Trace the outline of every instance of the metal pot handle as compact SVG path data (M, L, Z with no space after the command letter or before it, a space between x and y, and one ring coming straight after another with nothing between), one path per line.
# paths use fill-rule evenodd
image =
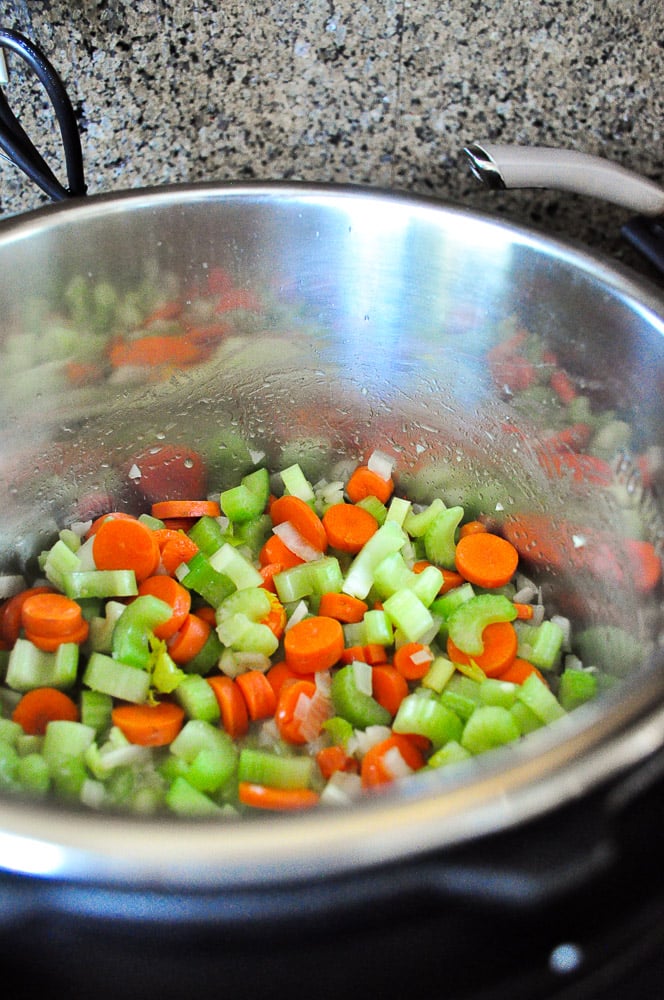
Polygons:
M599 157L572 150L495 144L477 141L464 149L471 171L475 177L491 189L544 188L564 190L600 198L637 213L636 217L628 221L622 228L623 236L659 270L664 274L664 188L632 171Z
M8 159L16 165L54 201L83 196L86 192L81 144L75 112L62 82L56 71L44 54L34 43L17 31L0 28L0 85L8 83L9 76L3 50L7 49L18 55L36 75L44 88L52 104L59 127L64 149L68 188L60 183L13 113L4 94L0 88L0 148Z

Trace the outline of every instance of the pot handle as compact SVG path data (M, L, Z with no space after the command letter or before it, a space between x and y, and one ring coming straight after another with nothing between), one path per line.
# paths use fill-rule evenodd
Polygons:
M474 176L492 189L529 188L548 188L564 190L600 198L647 216L664 215L664 188L632 171L599 157L573 150L496 144L482 142L469 145L464 151Z
M0 28L0 85L6 85L10 79L3 50L10 50L21 58L35 74L44 88L51 102L59 127L64 149L68 188L61 184L11 110L6 97L0 88L0 149L8 159L16 165L54 201L85 195L86 191L80 136L74 110L64 86L56 71L44 54L34 43L17 31Z

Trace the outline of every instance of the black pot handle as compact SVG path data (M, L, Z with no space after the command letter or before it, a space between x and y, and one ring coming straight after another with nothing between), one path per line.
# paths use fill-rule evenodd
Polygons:
M64 186L57 178L25 131L12 111L5 95L0 88L0 150L54 201L83 196L86 192L81 144L75 112L59 75L41 50L33 42L17 31L0 28L0 69L6 68L3 52L5 48L19 56L37 76L51 101L59 127L64 149L68 186Z

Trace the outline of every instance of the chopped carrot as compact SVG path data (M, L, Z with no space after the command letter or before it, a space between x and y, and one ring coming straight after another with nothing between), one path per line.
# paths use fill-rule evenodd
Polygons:
M346 491L351 503L355 504L369 496L374 496L384 504L389 500L394 490L394 482L391 477L386 480L365 465L360 465L353 471L346 484Z
M209 624L212 628L216 628L217 623L216 616L216 612L213 607L206 605L202 605L195 608L195 615Z
M301 728L301 721L296 714L296 710L299 699L303 696L310 699L316 692L316 683L307 679L300 679L291 683L283 684L280 691L274 715L278 730L282 738L291 744L303 744L307 742Z
M471 656L462 652L449 637L447 641L447 653L452 662L462 664L475 663L487 676L492 677L498 676L509 667L516 657L518 642L516 631L511 622L494 622L485 627L482 634L484 648L481 654Z
M279 640L282 637L288 620L286 610L276 596L271 595L271 608L269 612L265 617L261 619L261 623L268 627Z
M503 671L497 675L500 680L520 685L534 672L548 687L548 683L540 670L528 661L517 656L510 665Z
M344 634L341 624L335 619L318 615L305 618L289 628L284 637L284 650L286 663L298 673L308 673L327 670L340 660L344 647Z
M569 375L562 369L557 368L551 375L550 380L550 385L562 403L566 405L573 401L577 395L576 389Z
M89 634L89 625L87 621L82 620L78 627L67 633L63 633L58 636L46 636L26 630L24 632L25 638L32 642L35 646L45 652L55 652L59 646L65 643L71 643L79 645L85 642Z
M343 623L360 623L368 609L368 605L360 599L343 593L327 592L321 596L318 610L320 615L334 618Z
M191 593L185 587L172 577L162 574L149 577L142 581L138 588L139 595L151 595L158 598L171 606L172 610L171 618L153 629L155 636L160 639L168 639L180 629L191 609Z
M555 451L566 451L583 452L588 445L592 436L592 428L588 423L582 422L578 422L553 433L545 438L544 444L547 449Z
M25 630L37 635L47 637L58 637L69 634L80 629L81 625L84 621L80 605L75 601L62 594L47 592L30 596L23 602L21 613L21 621Z
M354 554L358 552L375 533L378 529L378 523L374 517L363 508L351 503L339 503L331 506L323 513L322 521L327 535L327 539L330 546L344 552Z
M635 586L641 592L653 591L662 579L662 565L661 560L653 544L645 540L631 539L626 539L625 543L630 572Z
M242 694L246 703L249 717L253 721L274 716L277 705L277 698L273 689L265 674L258 670L250 670L236 677L236 683Z
M276 586L274 581L274 577L283 571L285 567L282 563L276 562L272 562L260 567L259 572L263 582L261 585L264 589L273 594L276 594Z
M492 346L486 353L487 360L491 362L493 361L500 360L518 353L520 349L528 338L529 334L528 330L522 328L518 330L505 339Z
M364 645L356 645L344 648L341 658L341 662L345 664L355 661L365 662L374 665L388 662L388 656L384 646L377 644L366 644Z
M122 511L112 511L98 516L92 523L86 533L86 539L94 535L102 524L108 520L113 519L132 521L138 520L137 519L136 515Z
M515 601L513 603L517 614L516 615L517 619L522 620L531 620L534 615L534 610L533 605Z
M259 553L259 563L263 568L271 564L280 564L283 569L287 569L304 562L303 558L297 555L289 549L278 535L271 535L262 546Z
M19 723L27 735L43 735L49 722L58 720L79 721L79 712L76 703L66 694L55 688L47 686L33 689L23 694L12 713L12 721Z
M108 357L114 369L127 366L146 367L154 367L166 365L178 366L195 364L201 357L200 349L196 343L190 342L186 335L165 335L149 334L132 340L116 339L109 345Z
M249 727L249 717L246 702L240 689L234 680L226 675L220 674L206 677L206 681L211 687L217 700L221 715L221 721L224 729L233 739L245 735Z
M289 522L310 545L318 551L323 552L327 550L327 535L321 520L313 509L307 503L297 496L287 494L273 501L270 506L270 515L274 525Z
M569 473L573 481L578 483L603 486L607 486L611 484L613 477L613 471L609 463L597 456L580 452L554 452L540 451L538 455L541 466L550 477L558 477Z
M185 717L184 711L176 702L164 701L156 704L124 704L114 707L112 711L112 721L130 742L144 746L164 746L170 744L181 730Z
M314 681L314 674L304 675L298 673L294 671L282 660L275 663L268 669L265 675L273 688L278 699L281 690L285 684L305 679Z
M372 693L375 700L387 710L392 716L396 715L399 706L409 692L408 680L391 664L377 664L372 667Z
M486 532L487 528L483 522L476 520L472 520L461 525L459 531L459 537L461 538L470 534Z
M434 658L433 654L428 646L420 642L408 642L396 649L393 658L393 664L396 670L407 680L419 680L426 675Z
M176 664L185 664L191 660L200 652L210 636L211 626L199 616L193 613L188 613L181 627L166 641L169 654Z
M0 608L0 637L9 649L13 647L16 641L20 636L22 627L22 608L26 600L35 595L46 593L56 594L55 588L47 585L39 585L25 590L8 598Z
M195 542L182 531L168 528L154 530L154 535L160 551L161 565L168 575L173 576L180 565L189 561L199 550Z
M424 766L424 757L421 751L407 735L392 733L390 736L371 747L363 757L360 771L363 789L388 783L394 779L385 760L385 756L390 749L397 748L407 765L413 770L417 770Z
M246 806L274 811L289 811L306 809L314 807L319 803L319 794L310 788L296 788L282 789L249 782L239 782L238 789L239 801Z
M260 311L261 305L259 300L255 293L248 289L233 287L222 292L215 308L215 313L222 313L240 309L255 312Z
M320 771L324 779L327 780L336 772L340 771L354 773L359 772L359 765L357 760L353 757L348 755L341 746L333 745L320 749L316 755L316 760Z
M197 519L204 516L218 517L221 513L219 502L211 500L174 499L154 502L151 507L152 516L161 520L182 519Z
M138 583L155 573L161 558L158 544L151 529L138 520L129 520L114 518L101 523L94 536L92 553L96 567L101 570L111 570L128 569L133 570Z
M80 387L96 383L101 382L104 377L104 366L91 362L85 362L70 360L65 367L66 375L69 382L72 386Z
M489 531L469 534L459 539L455 551L455 562L457 570L465 580L484 588L490 589L502 586L509 582L516 571L519 559L517 549L506 539Z
M179 318L183 310L183 303L179 300L172 300L153 310L144 320L142 325L146 327L156 322L173 320Z

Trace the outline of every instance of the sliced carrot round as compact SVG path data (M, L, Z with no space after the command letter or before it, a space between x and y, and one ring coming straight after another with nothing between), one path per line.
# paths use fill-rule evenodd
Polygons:
M249 782L239 782L238 791L240 802L248 806L274 811L295 811L315 807L319 801L319 794L311 789L299 788L280 789Z
M161 520L184 519L199 518L204 516L219 517L222 511L218 502L210 500L180 500L174 499L159 501L152 504L151 509L152 516Z
M387 481L366 465L361 465L354 470L346 484L346 492L351 502L355 504L369 496L374 496L383 503L387 503L394 490L394 483L391 477Z
M302 695L308 698L312 698L316 691L316 683L307 679L300 679L290 683L284 684L280 691L274 715L278 730L283 739L292 744L303 744L307 742L301 728L301 723L296 714L297 704Z
M93 548L93 557L96 567L101 570L133 570L139 583L155 572L161 558L158 544L151 529L140 521L114 518L105 521L100 525L94 535Z
M77 705L68 695L53 687L39 687L31 690L22 695L12 714L12 720L18 723L27 735L43 735L49 722L59 720L78 721L79 713Z
M168 653L177 664L185 664L191 660L202 650L210 635L211 627L204 619L193 613L188 613L181 626L167 641Z
M456 545L455 562L457 571L469 582L488 589L496 588L504 585L510 581L516 571L519 557L516 548L506 539L491 532L474 532L461 537Z
M20 635L22 627L22 609L24 604L31 596L44 593L56 594L55 588L45 585L41 585L24 590L8 598L0 607L0 639L6 644L8 648L12 648Z
M326 532L329 545L341 551L353 554L357 553L375 533L378 529L378 523L374 517L363 508L351 503L339 503L329 507L323 515L322 522Z
M259 553L259 564L264 568L269 565L276 564L282 566L279 571L290 568L296 565L303 563L304 559L289 549L278 535L271 535L262 546Z
M26 599L22 606L21 617L22 624L25 630L37 635L45 637L57 637L79 630L83 622L81 607L78 603L62 594L48 593L34 594Z
M362 786L367 788L388 783L394 779L385 760L385 756L390 749L397 748L407 765L413 770L419 770L424 764L424 758L422 752L406 734L393 734L371 747L363 757L360 770Z
M344 647L344 634L341 624L335 619L323 616L311 616L298 622L286 631L284 639L284 650L286 663L298 673L309 673L327 670L340 660Z
M472 657L458 649L452 640L448 638L447 643L447 654L454 663L466 664L475 663L488 677L495 677L501 675L513 662L516 657L518 645L518 639L516 631L511 622L495 622L486 626L482 634L484 646L483 652Z
M220 675L207 676L206 680L214 692L220 709L222 726L227 733L233 738L237 738L246 734L249 727L249 717L246 702L240 689L231 677Z
M303 538L315 549L323 553L327 548L327 535L321 520L313 509L299 497L292 495L286 495L274 500L270 505L269 511L273 524L277 525L287 522L291 523Z
M58 636L45 636L25 630L25 637L38 648L45 652L54 652L63 644L70 644L71 643L79 645L85 642L89 634L89 625L87 621L82 620L79 625L70 632L64 633Z
M158 598L171 606L172 610L171 618L153 629L155 636L161 639L168 639L176 633L184 623L191 609L191 593L176 580L172 577L163 574L151 576L142 581L138 588L139 596L150 595Z
M407 680L419 680L426 675L434 658L433 654L428 646L420 642L408 642L396 649L393 658L393 664L397 671Z
M252 721L273 717L277 705L277 698L273 688L263 672L256 670L251 670L236 676L236 683L245 700L249 717Z
M334 618L343 623L357 623L361 622L369 606L362 600L351 595L333 592L327 592L321 596L318 610L320 615Z
M170 744L181 730L185 716L184 710L176 703L164 701L157 704L134 704L118 705L112 709L112 723L120 729L129 742L145 746L162 746Z
M385 664L376 664L372 669L372 693L375 700L387 710L392 716L396 715L399 706L409 692L408 680L393 665Z

